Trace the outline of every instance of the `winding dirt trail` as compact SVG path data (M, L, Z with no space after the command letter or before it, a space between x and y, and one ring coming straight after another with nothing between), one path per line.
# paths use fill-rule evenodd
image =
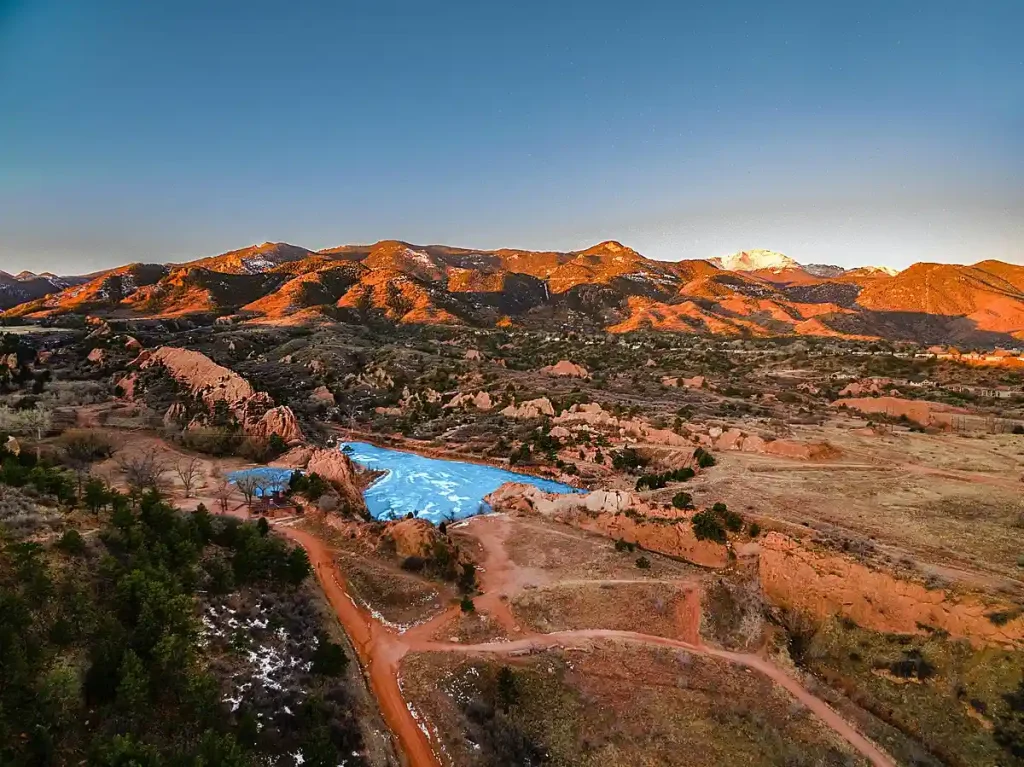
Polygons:
M386 627L353 602L328 546L316 536L287 525L276 529L306 549L315 573L357 651L385 720L400 745L398 750L410 767L441 767L430 739L417 721L404 698L399 681L399 663L407 652L451 652L471 654L515 655L557 648L579 648L596 641L614 641L679 649L696 654L718 658L763 674L786 690L876 767L894 767L894 762L823 701L811 694L796 680L769 661L757 655L731 652L703 645L695 628L698 622L686 620L695 629L687 630L685 641L634 632L602 629L585 629L539 634L523 632L506 603L518 590L522 572L509 558L503 544L509 532L505 519L475 531L485 551L481 575L482 595L475 599L477 608L495 618L510 634L519 634L517 639L474 644L432 641L437 630L459 614L456 606L401 634ZM683 607L689 618L700 610L697 592L692 589Z

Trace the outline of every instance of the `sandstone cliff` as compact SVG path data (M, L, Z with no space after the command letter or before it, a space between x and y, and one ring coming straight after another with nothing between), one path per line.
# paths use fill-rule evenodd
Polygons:
M767 599L777 607L794 610L814 619L823 620L834 615L845 616L864 628L887 633L922 634L929 630L942 630L954 638L966 638L976 645L1000 645L1024 648L1024 617L1014 605L972 594L961 595L942 589L930 590L920 583L902 579L886 571L873 569L848 556L832 552L813 550L782 534L771 532L760 543L759 573L761 585ZM988 616L1015 616L1005 621Z

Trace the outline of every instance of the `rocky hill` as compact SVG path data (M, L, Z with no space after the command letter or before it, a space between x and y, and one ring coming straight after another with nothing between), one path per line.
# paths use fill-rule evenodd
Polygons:
M606 241L581 251L565 252L504 249L489 251L388 240L369 245L345 245L316 252L284 243L267 243L177 265L133 264L82 278L0 274L0 305L7 319L43 320L66 314L153 318L192 317L200 320L225 315L253 323L384 322L483 326L574 327L625 332L645 329L752 336L789 335L834 336L967 344L1011 344L1024 337L1024 267L990 260L971 265L916 264L902 272L870 266L847 270L825 264L802 265L780 253L764 250L744 251L718 259L666 262L650 259L617 241Z

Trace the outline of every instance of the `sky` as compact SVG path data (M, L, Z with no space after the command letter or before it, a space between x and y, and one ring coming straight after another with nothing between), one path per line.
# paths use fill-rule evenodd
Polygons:
M0 0L0 269L82 273L131 261L183 261L271 240L313 248L390 239L485 248L580 249L606 239L616 239L655 259L707 258L754 247L781 251L801 262L904 267L920 260L970 263L990 257L1024 264L1024 1L860 0L856 2L671 1L363 2L296 0Z

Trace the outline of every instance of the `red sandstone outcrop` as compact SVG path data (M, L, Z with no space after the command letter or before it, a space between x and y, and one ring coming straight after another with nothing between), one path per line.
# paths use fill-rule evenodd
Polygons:
M500 411L502 415L512 418L523 419L539 418L543 415L554 416L554 409L552 404L549 399L545 397L541 397L536 399L525 401L517 405L514 402Z
M102 365L106 360L106 351L98 347L91 350L87 357L87 360L92 363Z
M589 378L590 374L584 367L573 363L567 360L561 360L554 365L546 366L541 368L539 372L549 375L555 376L585 378Z
M296 469L304 469L316 448L311 447L307 445L301 445L292 448L268 464L273 467Z
M302 441L303 435L292 410L286 406L276 406L267 392L256 392L244 378L233 371L216 363L199 352L173 347L162 347L154 351L146 350L137 357L134 364L142 370L159 364L176 380L188 387L190 392L212 409L217 402L224 402L241 423L244 432L251 436L268 439L274 432L288 443ZM165 423L181 415L170 411L165 416Z
M583 530L599 533L614 539L620 539L637 544L644 549L669 556L680 558L698 565L711 568L725 568L728 564L728 549L724 546L709 540L698 540L694 534L689 518L672 524L661 521L645 521L643 517L628 516L623 514L604 514L596 516L580 515L572 524Z
M397 557L404 559L411 556L430 557L436 544L447 545L445 538L434 525L427 520L420 518L414 518L388 523L385 535L391 538L395 544Z
M951 428L957 415L967 415L970 411L940 403L918 400L910 400L889 396L841 399L831 403L831 407L844 407L856 410L866 414L883 414L893 418L903 417L921 426L945 429Z
M310 395L311 399L317 402L332 405L336 404L335 398L332 392L326 386L322 385L315 389Z
M923 584L899 578L889 572L872 569L849 556L825 551L815 551L780 533L770 532L761 541L759 568L761 586L769 601L778 607L794 610L820 621L837 614L847 617L862 627L881 632L903 634L923 634L930 628L944 631L954 638L966 638L976 645L998 645L1024 647L1024 614L999 625L987 616L997 613L1016 614L1015 606L973 594L956 594L944 589L929 590Z
M131 336L126 336L123 344L125 349L129 351L133 351L138 352L142 350L142 344L135 338Z
M858 397L872 395L879 395L884 393L895 394L900 393L893 386L893 382L891 378L875 377L849 383L839 392L839 397Z
M482 411L490 411L494 406L489 393L484 391L480 391L475 394L463 393L458 394L450 401L444 405L444 409L452 409L460 407L473 407Z
M691 438L666 429L657 429L649 425L645 420L633 418L619 418L606 411L597 402L587 404L574 404L567 410L562 411L554 420L556 424L565 425L579 424L596 427L603 427L616 432L620 438L652 442L667 446L688 446L692 444Z
M218 401L224 401L231 405L253 396L255 392L251 386L244 378L233 371L216 363L201 353L185 349L170 347L162 347L154 351L142 353L136 361L141 370L157 365L162 365L176 380L187 385L192 393L211 405Z
M484 357L481 352L475 349L470 349L465 352L465 359L468 361L482 361Z
M366 507L357 478L357 471L351 460L341 451L334 449L317 449L312 452L306 465L306 473L316 473L332 485L350 509L357 511L365 511Z
M728 565L728 551L725 546L711 541L696 540L688 513L673 510L667 517L664 512L648 509L635 493L627 491L596 491L585 494L548 494L531 485L508 482L485 499L494 510L540 514L584 530L636 543L646 549L669 556L678 557L702 566L720 568ZM637 514L627 514L631 510Z
M742 452L757 453L802 460L829 460L837 457L842 453L839 449L825 442L803 442L782 439L768 440L756 435L750 435L736 428L732 428L723 432L714 439L713 447L718 450L737 450Z
M288 444L292 445L301 442L303 438L302 431L292 410L286 406L277 406L268 410L257 420L246 424L245 432L251 436L269 440L272 435L276 434Z
M698 375L690 378L664 376L661 380L662 385L669 387L681 387L699 389L703 387L705 383L705 376Z
M122 397L127 400L133 400L135 387L138 379L138 375L136 372L132 372L118 381L116 385L120 390Z

